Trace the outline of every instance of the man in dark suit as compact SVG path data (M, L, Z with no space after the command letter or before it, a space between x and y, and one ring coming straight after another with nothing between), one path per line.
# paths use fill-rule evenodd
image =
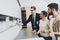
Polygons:
M39 29L39 24L40 16L37 12L36 14L36 7L35 6L31 6L31 13L33 14L31 14L26 22L26 24L31 21L32 29L32 31L36 32L35 31L37 32Z

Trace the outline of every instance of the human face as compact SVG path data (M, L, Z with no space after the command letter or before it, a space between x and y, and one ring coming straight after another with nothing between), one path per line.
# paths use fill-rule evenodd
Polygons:
M53 15L53 13L52 9L48 7L48 11L49 15Z
M43 13L43 12L40 13L40 18L46 17L45 16Z
M34 8L31 8L31 13L34 14L35 12Z

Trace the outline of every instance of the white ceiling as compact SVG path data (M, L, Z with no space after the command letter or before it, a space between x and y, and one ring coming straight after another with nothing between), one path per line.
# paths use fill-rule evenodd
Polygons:
M60 0L20 0L21 7L22 6L29 7L33 5L37 7L37 12L39 12L43 10L46 10L47 12L47 5L50 3L54 2L59 4L60 6L59 2L60 4Z
M19 17L20 15L20 11L19 6L16 0L0 0L0 14L2 14L15 17Z
M0 0L0 14L3 14L16 17L20 17L20 10L19 6L17 2L17 0ZM40 11L45 10L47 11L47 5L52 2L55 2L59 4L60 6L59 2L60 4L60 0L19 0L21 4L21 6L30 7L33 5L36 6L37 10L37 12L41 13L40 12Z

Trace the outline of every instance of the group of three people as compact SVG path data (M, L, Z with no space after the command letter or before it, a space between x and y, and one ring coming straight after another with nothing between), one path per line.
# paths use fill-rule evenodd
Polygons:
M36 7L35 6L31 6L31 12L32 14L29 16L28 20L26 21L26 25L28 22L31 22L32 25L32 31L37 34L39 37L43 37L45 40L52 40L52 35L56 35L52 33L52 31L55 33L57 33L58 32L59 33L60 30L60 18L58 13L58 4L57 3L52 3L48 5L48 12L45 11L41 11L41 13L40 14L36 13ZM48 13L49 15L52 15L52 18L54 18L54 20L50 26L50 20L48 20L47 16L48 16ZM53 30L51 31L51 30ZM52 34L52 35L51 35Z

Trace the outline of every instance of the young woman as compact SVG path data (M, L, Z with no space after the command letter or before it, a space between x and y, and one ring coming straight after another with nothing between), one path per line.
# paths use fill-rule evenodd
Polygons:
M47 18L47 12L45 11L41 11L40 18L41 16L41 18L39 26L40 28L38 32L36 33L40 35L39 37L42 37L46 40L52 40L52 39L49 34L50 34L49 22L49 20Z

